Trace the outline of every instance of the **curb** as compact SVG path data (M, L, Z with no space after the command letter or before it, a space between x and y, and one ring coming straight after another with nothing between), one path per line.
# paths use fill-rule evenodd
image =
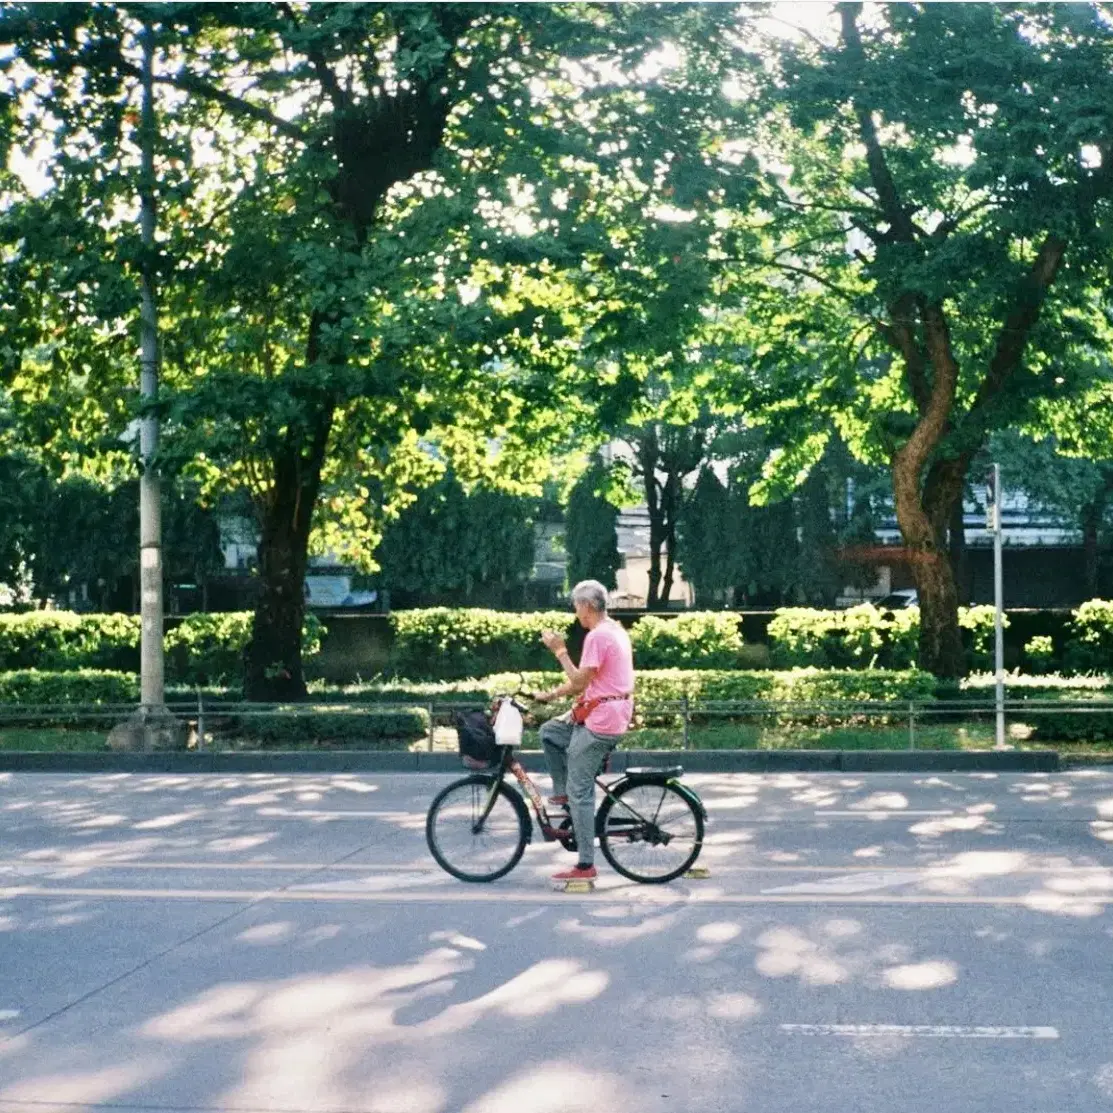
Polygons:
M0 772L131 773L464 773L463 766L455 753L401 752L182 752L139 754L72 752L0 751ZM611 769L617 773L633 767L680 765L688 772L724 773L823 772L883 773L894 772L1057 772L1073 765L1062 762L1057 751L925 751L739 750L633 751L618 751L612 756ZM541 752L532 751L521 754L522 765L530 772L545 772L545 762Z

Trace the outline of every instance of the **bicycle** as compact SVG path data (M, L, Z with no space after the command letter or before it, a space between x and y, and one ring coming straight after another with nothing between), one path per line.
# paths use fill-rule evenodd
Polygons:
M447 873L464 882L492 882L506 875L518 864L533 836L533 824L523 794L528 798L545 842L559 841L570 852L577 849L566 805L564 819L555 825L539 790L515 756L513 745L496 745L493 734L482 759L487 767L451 783L439 792L430 805L426 821L426 840L432 856ZM594 780L605 796L595 814L595 830L604 858L619 874L637 883L662 884L688 873L701 853L706 817L702 799L680 780L683 766L630 768L609 784L600 779L609 772L609 753ZM458 717L462 756L466 762L478 760L474 753L466 752ZM528 711L511 697L505 697L524 715Z

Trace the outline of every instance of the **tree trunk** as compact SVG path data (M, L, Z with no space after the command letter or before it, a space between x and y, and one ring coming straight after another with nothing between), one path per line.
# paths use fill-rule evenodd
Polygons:
M273 483L262 502L258 553L261 594L255 609L253 633L245 654L244 695L249 701L278 702L303 700L307 694L301 656L301 635L305 612L304 583L308 560L308 544L334 412L332 399L317 397L316 406L306 405L307 418L290 429L283 450L275 457ZM311 318L306 356L310 367L321 358L320 335L323 319L317 315Z
M680 478L674 471L668 475L663 491L662 499L663 519L663 543L666 556L665 566L659 600L666 605L670 600L671 590L674 583L676 559L676 536L680 499Z
M308 544L331 416L331 409L318 415L319 426L311 443L314 451L306 458L291 450L276 465L274 486L263 508L258 552L261 593L255 609L253 633L246 652L244 694L250 701L281 702L302 700L307 696L301 652L301 636L305 612L304 583L308 560Z
M665 538L665 528L661 489L657 481L657 468L659 451L655 429L649 427L641 435L638 446L638 457L643 481L649 524L650 563L646 605L649 610L659 604L662 583L661 566L661 554Z
M1103 464L1102 469L1103 481L1092 499L1082 507L1081 518L1084 558L1084 581L1087 600L1100 596L1100 563L1101 559L1100 532L1109 500L1113 493L1113 466Z
M1090 501L1082 507L1081 519L1084 561L1084 584L1087 600L1098 597L1099 555L1099 528L1101 520L1101 509L1096 501Z
M958 619L958 597L954 574L946 551L940 544L936 526L923 504L919 473L913 458L899 452L892 464L895 503L898 522L919 595L920 619L919 666L942 678L957 678L963 674L963 651Z

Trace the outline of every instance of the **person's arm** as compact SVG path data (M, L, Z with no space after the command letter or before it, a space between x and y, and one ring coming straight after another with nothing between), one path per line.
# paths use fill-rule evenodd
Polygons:
M564 640L559 634L546 630L542 635L543 642L553 653L565 674L566 682L547 692L538 693L536 697L540 702L548 702L568 695L577 695L586 689L598 671L598 666L578 667L574 665L567 650Z

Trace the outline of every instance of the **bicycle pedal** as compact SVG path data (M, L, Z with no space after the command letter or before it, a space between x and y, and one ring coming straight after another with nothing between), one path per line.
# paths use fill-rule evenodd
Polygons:
M595 884L594 880L572 880L570 881L560 881L554 882L554 889L559 892L572 893L588 893L593 892L595 888Z
M697 880L701 880L710 878L711 872L709 868L705 867L693 867L683 875L686 879Z

